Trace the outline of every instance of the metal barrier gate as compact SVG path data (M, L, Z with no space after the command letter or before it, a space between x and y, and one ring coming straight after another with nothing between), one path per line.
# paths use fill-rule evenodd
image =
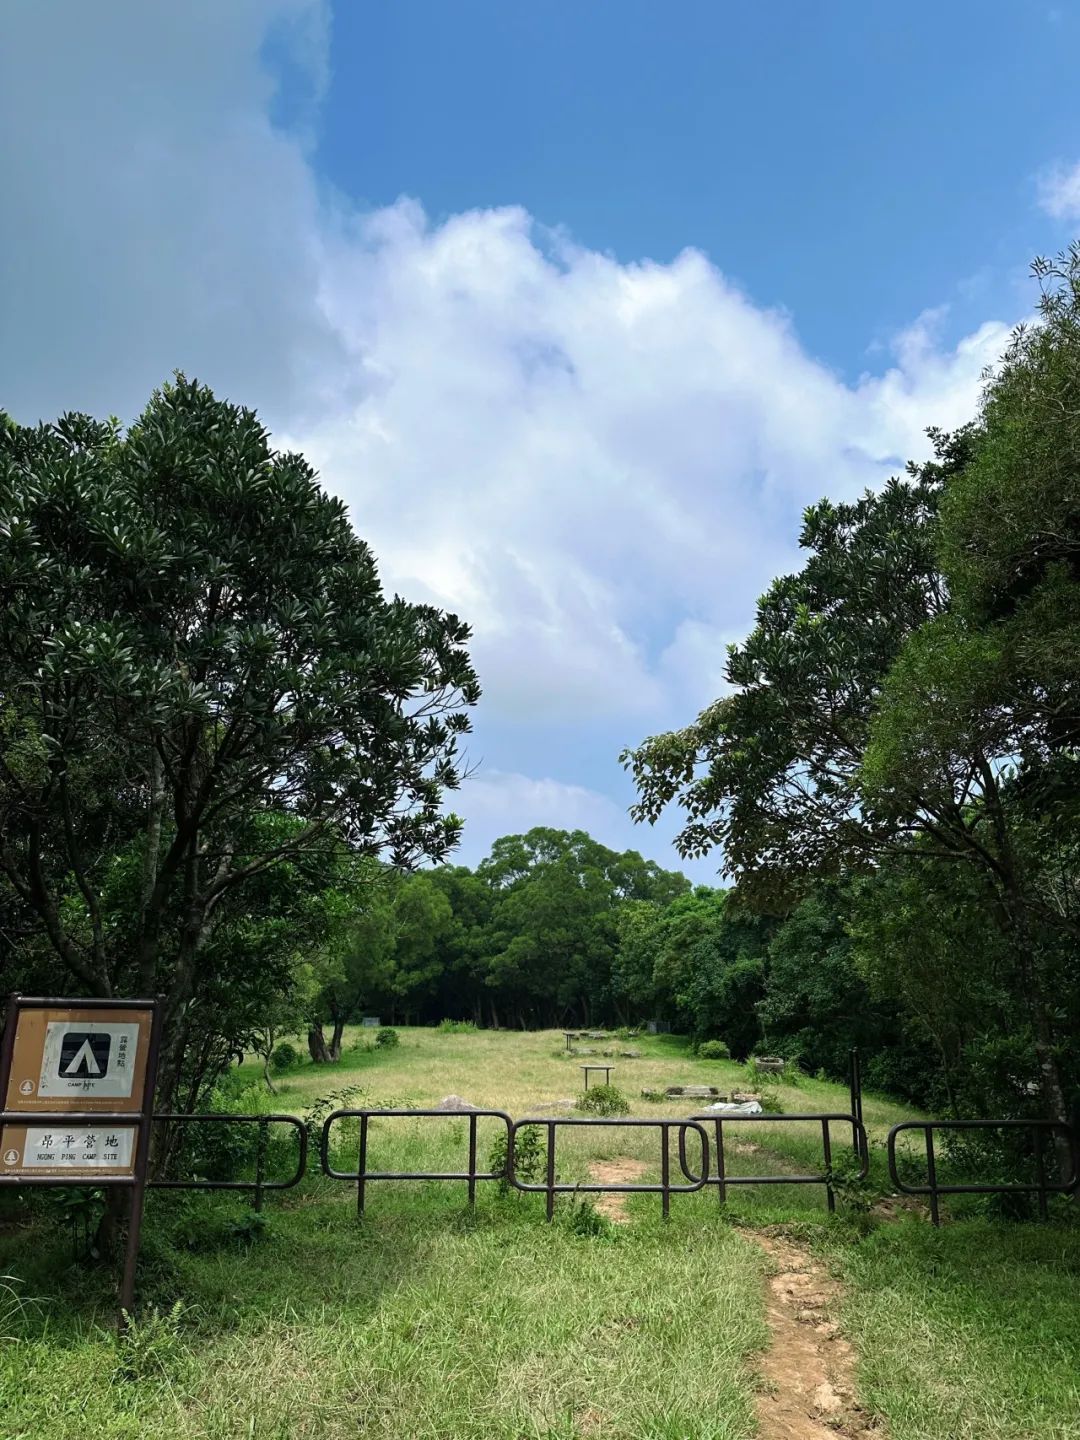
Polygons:
M1072 1193L1080 1183L1080 1149L1075 1128L1062 1122L1043 1120L978 1120L906 1121L891 1127L887 1139L887 1152L890 1181L903 1194L929 1197L932 1223L940 1226L939 1196L953 1194L1037 1194L1040 1219L1048 1216L1047 1196L1051 1193ZM1029 1129L1034 1135L1037 1179L1035 1184L989 1183L941 1184L938 1179L934 1132ZM924 1185L909 1185L901 1179L898 1171L896 1148L897 1137L906 1131L922 1131L924 1135L928 1183ZM1071 1174L1067 1180L1047 1181L1045 1165L1045 1141L1047 1136L1056 1134L1065 1138L1069 1149Z
M355 1181L357 1185L357 1214L364 1214L366 1199L366 1187L369 1181L465 1181L468 1185L468 1204L475 1205L476 1182L501 1179L499 1172L477 1170L477 1121L482 1118L496 1118L506 1125L508 1166L512 1166L512 1135L514 1123L508 1114L499 1110L382 1109L359 1108L334 1110L325 1120L320 1137L320 1161L322 1173L332 1179ZM368 1171L367 1166L368 1135L370 1120L377 1118L414 1118L469 1119L468 1170L454 1172L408 1171ZM329 1163L329 1143L332 1125L346 1119L359 1119L358 1168L353 1172L335 1170Z
M547 1220L553 1219L555 1195L565 1193L649 1193L661 1195L662 1213L665 1219L669 1217L671 1195L699 1192L707 1182L709 1150L708 1136L695 1119L682 1120L656 1117L587 1118L565 1117L528 1117L512 1123L508 1153L508 1181L520 1193L545 1193ZM556 1178L556 1134L561 1127L651 1128L660 1130L660 1162L661 1178L659 1183L559 1182ZM547 1131L546 1177L542 1185L519 1180L514 1172L514 1142L518 1131L531 1126L542 1127ZM688 1130L695 1132L700 1139L702 1148L702 1174L696 1178L685 1168L685 1137ZM679 1133L679 1163L690 1184L672 1184L670 1170L670 1132L674 1127Z
M852 1179L865 1179L869 1170L869 1148L864 1124L855 1114L835 1113L741 1115L705 1112L692 1118L699 1123L712 1122L715 1126L716 1174L707 1176L704 1183L717 1186L719 1202L725 1203L729 1186L792 1184L796 1185L819 1184L825 1187L828 1211L835 1212L835 1194L830 1123L840 1123L852 1129L852 1147L859 1166ZM727 1171L724 1143L724 1126L734 1123L766 1124L820 1122L824 1168L821 1174L729 1175ZM690 1179L685 1163L683 1136L680 1134L680 1166Z
M154 1113L153 1125L185 1125L203 1123L256 1124L259 1128L256 1150L256 1175L253 1181L216 1181L196 1179L148 1179L148 1188L218 1191L231 1190L248 1190L253 1192L254 1209L261 1212L263 1194L267 1191L283 1191L294 1187L304 1178L307 1169L308 1129L304 1122L296 1117L284 1114L252 1115ZM283 1124L294 1128L298 1135L298 1154L295 1172L285 1180L265 1179L265 1165L269 1128L272 1124Z

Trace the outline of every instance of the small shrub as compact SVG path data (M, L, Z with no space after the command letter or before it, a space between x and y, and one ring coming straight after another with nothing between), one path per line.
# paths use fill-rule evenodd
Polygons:
M568 1205L564 1206L559 1213L560 1221L572 1234L588 1238L612 1240L616 1237L616 1227L610 1219L598 1211L593 1201L579 1196L574 1196Z
M250 1248L253 1244L266 1238L269 1230L269 1219L264 1213L250 1210L226 1223L223 1228L223 1238L237 1247Z
M854 1213L868 1215L876 1201L881 1198L881 1190L870 1178L859 1176L860 1164L854 1156L845 1156L834 1161L829 1173L832 1189L843 1205Z
M439 1033L456 1034L476 1034L478 1028L474 1022L466 1020L462 1021L452 1020L443 1018L438 1024L437 1029Z
M328 1115L338 1109L363 1108L365 1092L361 1086L346 1086L339 1090L331 1092L318 1100L308 1111L303 1118L310 1137L316 1139Z
M781 1083L782 1079L787 1080L787 1076L782 1077L773 1071L761 1069L752 1057L745 1063L744 1070L747 1088L758 1089L771 1086L775 1087Z
M294 1045L287 1041L281 1041L272 1051L269 1062L270 1069L276 1073L282 1073L298 1064L301 1058L300 1053Z
M730 1052L728 1046L720 1039L711 1039L703 1042L697 1047L697 1054L699 1058L707 1060L730 1060Z
M540 1183L546 1176L546 1150L540 1126L527 1126L517 1132L515 1139L515 1172L518 1179L525 1183ZM498 1187L501 1194L507 1195L511 1189L508 1172L508 1147L507 1134L503 1132L496 1136L489 1150L489 1167L492 1173L499 1177Z
M777 1092L766 1088L761 1090L761 1097L760 1102L763 1113L768 1114L784 1114L784 1107Z
M377 1048L386 1049L396 1047L400 1042L400 1038L396 1030L391 1027L384 1027L377 1029L374 1043Z
M596 1085L584 1092L578 1101L576 1108L601 1116L612 1116L628 1114L630 1109L629 1101L619 1089L611 1084Z
M240 1211L225 1210L215 1197L174 1192L166 1226L159 1228L153 1244L148 1248L145 1241L143 1262L157 1269L159 1279L174 1280L176 1268L170 1263L172 1253L213 1254L229 1248L247 1248L268 1234L269 1223L265 1214L248 1209Z
M215 1181L238 1181L254 1165L259 1142L258 1126L251 1124L232 1124L216 1122L209 1118L203 1123L195 1122L175 1126L170 1141L170 1171L173 1178L194 1178ZM206 1110L207 1115L248 1113L243 1102L244 1092L225 1095L216 1090L210 1095Z

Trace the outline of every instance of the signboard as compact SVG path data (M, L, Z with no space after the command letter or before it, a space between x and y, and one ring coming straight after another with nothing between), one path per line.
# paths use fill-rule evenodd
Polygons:
M139 1113L142 1108L151 1021L150 1010L127 1008L118 1003L115 1007L21 1008L17 1016L4 1108L10 1111Z
M134 1173L136 1130L134 1126L74 1124L70 1126L47 1124L32 1126L6 1124L3 1129L0 1151L0 1174L61 1175L129 1176Z
M160 1001L37 998L9 995L0 1051L0 1186L114 1184L132 1187L118 1316L122 1332L134 1304L136 1268L147 1182L161 1021Z

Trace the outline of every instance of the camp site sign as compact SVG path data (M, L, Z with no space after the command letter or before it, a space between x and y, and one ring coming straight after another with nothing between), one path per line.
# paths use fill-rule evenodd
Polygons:
M0 1173L33 1175L83 1173L103 1176L111 1174L128 1175L133 1173L136 1130L134 1126L115 1125L90 1127L83 1124L67 1126L53 1124L30 1126L6 1124L0 1142Z
M77 1002L69 1006L27 1005L18 1008L9 1052L4 1100L5 1111L26 1114L26 1124L7 1121L0 1137L0 1174L71 1176L72 1172L117 1176L132 1175L136 1148L137 1122L142 1111L152 1017L147 1007L79 1006ZM131 1113L133 1123L127 1127L113 1118L99 1125L93 1119L98 1112L114 1117ZM56 1116L78 1116L68 1125L56 1123ZM35 1112L51 1117L36 1125L33 1120Z

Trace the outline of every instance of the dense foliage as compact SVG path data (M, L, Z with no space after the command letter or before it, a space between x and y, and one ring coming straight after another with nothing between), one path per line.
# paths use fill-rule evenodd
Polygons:
M875 994L893 1000L909 1042L930 1044L942 1090L953 1106L1066 1118L1080 1099L1080 768L1080 666L1080 248L1037 265L1043 291L1039 323L1017 332L972 424L952 436L932 432L935 458L853 502L822 501L807 510L800 541L808 557L801 572L778 579L759 603L756 625L745 643L729 649L729 692L682 732L655 737L625 756L639 787L638 817L651 820L674 801L686 812L679 847L688 855L722 847L723 865L747 903L819 930L819 954L806 969L803 944L776 947L765 1023L804 1014L807 1044L827 1051L834 1017L853 1008L836 957L854 945L855 969ZM824 902L822 885L834 887L839 906Z
M479 691L465 648L468 630L456 617L382 595L373 555L352 529L342 502L323 491L303 457L274 451L255 415L180 377L156 394L130 429L75 414L32 428L0 415L0 900L8 922L7 979L99 996L164 994L166 1007L163 1084L165 1105L185 1102L286 992L295 950L322 942L335 917L319 897L357 889L364 857L385 852L397 866L445 856L457 841L459 821L442 810L444 793L458 784L457 743Z

